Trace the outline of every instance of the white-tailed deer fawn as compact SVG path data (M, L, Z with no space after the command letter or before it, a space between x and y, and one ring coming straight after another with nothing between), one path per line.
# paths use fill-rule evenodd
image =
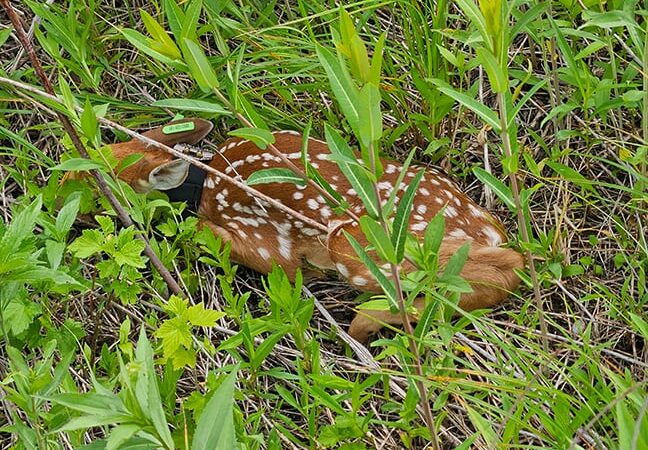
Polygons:
M195 206L198 217L218 236L231 243L231 258L237 262L263 273L271 271L273 261L280 265L291 278L299 268L308 276L322 275L323 271L334 270L350 284L361 291L380 292L379 286L359 259L342 232L347 231L363 245L368 245L357 223L335 215L322 196L310 185L301 186L284 183L272 183L255 186L261 192L309 218L327 226L328 233L310 226L209 172L201 181L202 189ZM413 204L409 228L414 235L422 236L430 220L442 209L446 224L446 232L439 251L439 261L445 263L466 240L473 240L461 275L472 285L473 292L461 295L460 307L467 310L493 306L503 300L520 282L514 270L523 268L522 256L514 250L500 247L507 240L501 224L464 194L447 178L434 169L410 167L399 186L393 186L404 166L396 162L383 160L384 174L378 185L379 192L386 198L395 189L402 191L419 170L425 171ZM184 184L191 164L156 148L148 147L139 140L112 145L113 154L120 160L134 153L142 153L144 158L121 172L120 177L140 192L154 189L168 191ZM244 180L260 169L283 166L280 158L244 139L232 138L221 145L218 152L208 164L220 172ZM363 215L363 206L356 194L335 163L328 159L330 153L325 142L311 138L308 143L309 160L334 189L346 199L355 215ZM199 119L186 119L176 124L189 123L192 129L168 134L158 128L144 133L148 137L170 146L180 143L195 144L212 130L212 123ZM352 322L349 333L358 340L364 341L385 323L396 324L401 320L387 311L362 311ZM293 131L274 132L275 147L301 168L302 135ZM420 309L422 305L420 300L416 306Z

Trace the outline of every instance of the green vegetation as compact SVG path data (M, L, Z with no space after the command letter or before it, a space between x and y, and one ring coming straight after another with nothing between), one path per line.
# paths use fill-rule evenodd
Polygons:
M321 0L272 1L160 0L69 0L50 3L33 0L17 3L24 23L33 25L32 42L59 100L42 95L44 88L5 11L0 11L0 393L2 449L254 449L309 448L648 449L648 230L648 77L647 10L637 1L457 1L417 2L362 0L338 9ZM265 277L230 262L228 245L180 214L185 206L169 203L163 194L140 195L116 179L115 164L103 144L125 139L124 132L107 127L104 118L139 131L166 122L179 113L214 121L211 143L216 146L231 133L267 145L273 137L267 130L294 129L325 139L368 209L360 223L374 249L399 277L385 277L358 243L355 249L386 291L370 304L403 311L421 294L429 301L422 320L413 330L384 330L367 350L346 344L342 333L362 299L336 280L291 283L279 267ZM457 181L506 223L514 245L533 259L520 292L492 311L452 315L465 282L458 277L467 250L459 251L440 272L436 258L443 218L431 221L423 243L407 238L408 195L381 208L371 189L381 173L378 154L422 164L441 164ZM68 179L65 172L99 169L134 223L125 226L89 177ZM188 296L173 295L137 237L143 236ZM70 118L92 159L83 159L54 112ZM297 182L293 174L258 172L255 184L283 177ZM404 257L415 259L423 271L399 275ZM362 150L362 166L350 156L350 143Z

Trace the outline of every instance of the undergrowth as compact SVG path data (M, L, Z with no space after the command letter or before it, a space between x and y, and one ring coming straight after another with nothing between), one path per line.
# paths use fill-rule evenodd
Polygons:
M284 2L191 0L16 2L60 103L38 93L44 90L4 11L0 15L0 388L2 392L0 434L3 449L213 448L523 448L648 449L648 359L647 224L648 56L646 11L639 1L457 1L448 2L360 1L338 8L319 0ZM139 195L110 175L115 165L103 144L126 139L124 133L106 126L103 117L138 131L164 123L179 113L209 119L217 126L205 146L216 147L233 130L268 144L266 130L305 130L338 145L334 150L344 160L347 142L364 149L365 183L375 182L377 154L442 167L473 197L504 221L513 242L530 259L521 290L496 309L452 317L452 306L464 285L456 278L430 273L428 321L412 330L384 330L367 349L347 345L343 332L361 298L336 279L291 283L279 267L265 277L232 263L227 244L182 215L183 205L169 203L163 194ZM362 225L385 232L374 244L396 271L414 244L389 246L399 231L386 214L407 215L406 209L385 212L378 205ZM111 206L88 180L64 174L99 168L136 225L123 228ZM144 253L143 235L189 297L174 296ZM53 112L70 116L93 159L83 162ZM396 279L385 279L383 307L397 309L406 304ZM435 244L432 231L420 250L433 266ZM461 257L444 274L459 273Z

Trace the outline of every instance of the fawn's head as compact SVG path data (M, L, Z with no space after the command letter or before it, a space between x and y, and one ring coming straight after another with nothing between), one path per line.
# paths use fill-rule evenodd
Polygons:
M147 192L151 190L167 190L177 187L186 180L190 165L187 161L174 158L174 156L160 149L150 146L138 139L111 145L112 155L121 162L130 155L139 154L144 155L139 161L127 167L119 173L119 177L128 183L138 192ZM213 124L207 120L193 118L174 121L164 126L141 133L146 137L171 147L180 144L194 145L206 136L213 129Z

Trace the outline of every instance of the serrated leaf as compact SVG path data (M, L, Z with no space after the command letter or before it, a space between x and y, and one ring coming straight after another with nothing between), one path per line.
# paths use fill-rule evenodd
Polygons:
M192 336L190 327L187 321L180 317L173 318L163 322L155 333L156 337L162 339L162 345L165 356L170 357L180 346L187 347L191 346L192 340Z
M78 258L86 258L99 252L102 250L103 241L103 237L100 231L96 230L83 230L82 235L77 238L68 248Z
M144 259L141 254L145 246L143 242L137 238L128 242L117 250L114 255L115 261L120 265L128 265L137 268L145 268Z
M285 168L272 168L270 169L265 169L259 170L253 173L247 178L246 183L251 186L252 185L270 183L290 183L302 186L306 185L306 181L300 176L295 174L292 170Z
M223 115L231 115L231 112L226 109L220 104L209 101L192 99L176 98L165 99L156 101L151 104L153 106L180 110L185 111L200 112Z
M215 325L218 320L226 315L224 312L214 310L210 309L206 309L202 303L199 303L188 308L185 314L186 319L194 326L199 326L210 327Z

